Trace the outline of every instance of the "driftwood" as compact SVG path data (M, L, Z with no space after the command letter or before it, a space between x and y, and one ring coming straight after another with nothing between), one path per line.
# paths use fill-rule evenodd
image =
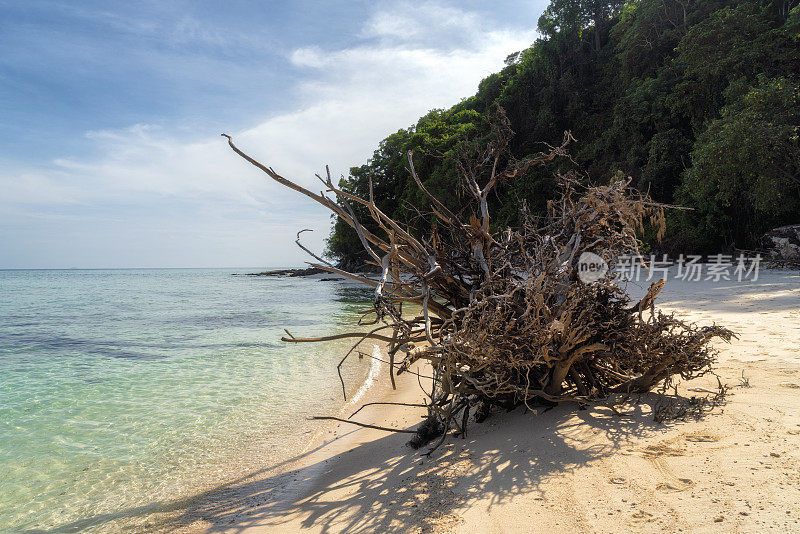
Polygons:
M505 407L569 401L587 404L607 398L610 394L644 392L676 374L688 380L709 371L715 355L708 342L717 337L729 341L735 334L719 326L696 327L655 309L654 302L664 283L654 284L641 302L632 303L617 281L614 268L622 255L639 257L638 233L650 222L663 232L665 208L628 187L631 180L616 178L609 185L585 188L574 178L561 177L561 198L548 204L548 215L540 221L523 210L518 228L493 228L490 217L489 195L501 182L518 179L527 169L567 155L566 147L574 139L566 132L563 143L523 162L514 161L506 151L511 133L501 112L486 143L476 146L472 157L456 161L470 205L456 213L429 192L415 170L412 152L408 154L409 173L430 202L432 224L416 233L383 213L372 196L360 198L335 186L328 174L319 178L327 192L315 193L292 182L242 152L226 134L230 148L278 182L322 204L353 228L370 258L381 270L377 280L345 271L319 258L311 266L355 280L373 288L374 302L369 322L363 316L360 324L377 324L375 330L311 339L291 336L281 338L288 342L322 341L350 337L359 339L351 351L367 338L387 342L392 383L416 361L426 361L432 369L431 387L427 394L428 417L414 446L430 439L437 428L444 439L448 428L464 434L471 410L482 420L491 404ZM579 257L586 251L601 257L610 269L598 280L585 283L578 277ZM369 231L355 215L352 205L363 205L381 235ZM420 312L409 318L402 307L415 306Z

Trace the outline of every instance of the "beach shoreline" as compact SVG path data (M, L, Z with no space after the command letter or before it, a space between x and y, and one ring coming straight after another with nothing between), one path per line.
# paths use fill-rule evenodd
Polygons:
M209 497L183 517L184 532L468 532L593 531L598 532L666 530L673 531L752 530L773 527L784 531L800 528L800 351L800 275L791 271L766 271L757 283L674 283L667 286L659 307L705 325L715 321L736 330L740 340L715 345L721 352L715 372L730 388L726 404L699 419L660 424L653 421L653 410L661 398L656 394L647 394L617 407L599 406L581 410L565 405L528 414L519 409L471 426L466 439L451 437L429 460L404 444L410 436L339 424L321 429L309 451L265 476L257 476ZM409 429L419 422L425 409L395 406L364 409L356 418L362 422ZM413 375L400 378L397 391L390 390L385 365L381 377L361 401L418 402L423 397ZM687 388L717 388L716 376L708 375L680 385L682 396L702 395Z
M280 342L286 330L309 337L339 332L359 317L357 311L370 305L371 292L351 285L299 278L277 279L232 277L230 269L101 269L97 270L22 270L0 272L3 297L0 307L0 358L2 423L0 531L153 531L170 517L179 516L192 499L251 472L275 465L298 454L322 423L307 420L312 416L335 411L344 404L336 366L352 343L348 338L327 343L295 344ZM341 368L348 396L356 392L369 372L370 362L353 354Z

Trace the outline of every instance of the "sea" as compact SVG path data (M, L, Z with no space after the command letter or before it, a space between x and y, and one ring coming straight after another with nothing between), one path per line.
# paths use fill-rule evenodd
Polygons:
M335 368L351 344L345 341L326 343L284 343L285 329L300 338L344 332L370 303L370 293L349 283L306 278L233 276L253 269L132 269L126 270L0 270L0 532L142 531L152 515L176 513L194 498L252 469L282 462L300 452L315 430L309 416L336 414L363 386L374 367L372 358L351 357L343 364L344 392Z

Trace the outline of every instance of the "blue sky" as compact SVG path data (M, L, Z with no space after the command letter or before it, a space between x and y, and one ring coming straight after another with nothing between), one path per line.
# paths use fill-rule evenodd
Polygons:
M0 145L0 268L272 266L301 264L306 259L293 243L296 230L309 227L315 230L306 241L319 251L331 224L325 210L269 181L235 157L218 135L223 131L234 135L239 145L287 176L308 185L327 162L337 176L366 160L383 137L413 122L431 108L446 107L473 93L480 79L500 68L507 54L527 46L536 38L534 28L546 1L486 2L325 1L259 2L9 2L0 0L0 124L5 134Z

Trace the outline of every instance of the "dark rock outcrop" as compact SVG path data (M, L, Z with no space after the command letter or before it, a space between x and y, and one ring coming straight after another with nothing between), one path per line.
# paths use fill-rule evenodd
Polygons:
M768 259L774 262L783 264L800 265L800 224L780 227L771 230L762 236L762 244L767 254Z
M287 269L266 271L255 273L245 273L245 276L277 276L300 277L328 273L325 270L312 267L301 269Z

